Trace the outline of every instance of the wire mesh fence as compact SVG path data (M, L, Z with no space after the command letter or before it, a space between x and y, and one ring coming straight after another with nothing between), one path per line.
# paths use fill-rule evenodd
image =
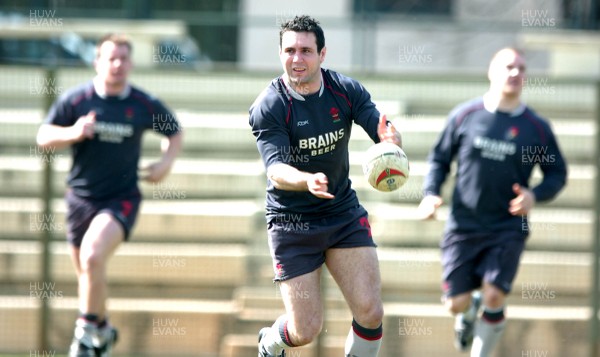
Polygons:
M132 75L132 82L158 97L175 112L185 132L185 145L169 177L162 183L139 183L145 199L130 241L122 245L108 264L109 297L108 306L111 322L120 329L121 337L113 354L120 356L238 356L255 355L257 330L282 314L281 294L271 281L273 273L267 245L263 203L266 178L248 123L247 107L277 73L150 71L139 70ZM0 354L31 355L65 355L71 339L78 308L76 278L65 237L65 178L70 168L71 154L68 150L43 150L35 145L36 133L51 100L93 76L92 69L60 68L50 72L44 68L0 66L0 222L3 228L0 232ZM596 166L594 148L596 144L597 82L537 77L528 80L524 99L551 122L569 166L569 182L556 201L537 207L531 215L530 238L508 305L509 325L496 356L583 356L590 350L590 297L597 295L592 287ZM361 174L361 154L371 143L359 127L351 135L351 180L369 214L379 253L385 309L383 356L438 355L452 356L452 318L439 302L441 271L438 247L447 210L442 210L438 221L422 222L415 219L415 210L420 198L426 156L443 126L446 113L457 103L482 94L487 89L485 78L417 75L408 77L370 77L357 75L377 104L403 133L404 149L411 161L411 179L401 190L387 195L370 189ZM326 318L319 342L289 354L306 357L340 355L352 318L334 281L325 274ZM144 142L142 163L153 162L159 155L159 137L149 131Z

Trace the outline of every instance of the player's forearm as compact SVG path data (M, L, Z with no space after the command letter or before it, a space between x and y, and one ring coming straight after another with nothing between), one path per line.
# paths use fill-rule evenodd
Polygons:
M74 131L72 127L65 127L54 125L47 124L43 124L40 128L37 135L36 140L37 145L42 148L51 148L62 149L70 146L74 143L78 141L78 137Z
M442 186L445 180L447 175L447 171L434 163L430 163L430 170L426 176L424 180L423 187L423 193L425 196L430 195L440 195Z
M162 156L161 161L170 166L173 164L176 158L180 152L182 147L183 137L182 131L179 131L178 133L164 139L163 140L161 145L162 147Z
M287 164L274 164L269 167L267 171L267 175L269 179L277 189L289 191L308 191L307 179L312 175L309 173L303 172Z
M566 176L559 173L555 175L549 175L545 176L542 182L537 186L532 189L532 193L535 195L536 201L541 202L549 201L556 197L565 185L566 181Z
M568 176L567 164L555 144L550 146L548 157L556 160L551 164L547 164L539 165L543 173L543 179L541 183L532 190L535 195L538 202L542 202L552 200L563 188L566 184Z

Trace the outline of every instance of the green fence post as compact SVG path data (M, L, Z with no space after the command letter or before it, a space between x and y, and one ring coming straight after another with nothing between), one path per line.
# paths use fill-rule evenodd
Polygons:
M51 286L50 282L52 278L51 269L51 243L53 234L51 229L41 229L40 245L41 251L41 262L39 275L43 285L44 293L42 296L50 296L51 292L47 291ZM43 165L43 186L41 195L44 220L48 217L52 217L52 200L53 194L52 190L53 184L53 157L54 153L52 151L44 150ZM38 334L39 340L39 349L42 351L50 351L50 345L49 337L51 313L49 303L49 299L42 298L40 308L40 321ZM45 87L44 110L47 112L55 99L56 83L55 69L47 69L45 72L45 79L44 83Z
M595 170L596 174L595 181L595 190L594 213L593 223L594 227L592 245L593 245L592 274L593 280L591 286L591 311L589 337L590 353L590 357L599 357L598 335L599 325L598 314L600 306L599 296L600 280L600 273L599 269L600 259L600 179L599 175L600 171L600 80L595 83L596 95L595 121L596 133L596 138L595 153L594 157L595 161Z

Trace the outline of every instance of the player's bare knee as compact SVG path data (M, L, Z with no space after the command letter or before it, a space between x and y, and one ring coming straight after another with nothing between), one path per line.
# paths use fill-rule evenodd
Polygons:
M318 336L321 331L322 327L322 319L316 318L302 324L296 330L292 341L295 345L300 346L306 345L312 342Z
M503 306L505 301L505 294L501 291L497 289L489 289L484 292L484 297L483 301L485 306L494 309L499 308Z
M320 328L319 330L305 331L304 330L305 334L298 335L293 339L293 343L297 346L303 346L313 342L320 332Z
M375 304L370 307L364 310L361 316L355 316L355 318L360 325L366 328L370 328L371 329L379 327L382 324L384 312L382 304Z
M80 257L81 268L83 272L93 272L103 268L105 264L104 257L100 254L96 253L92 251L90 252L84 252Z
M447 310L454 315L464 312L468 308L470 301L470 294L463 294L453 297L447 298L445 303Z
M450 302L447 302L446 306L448 310L452 315L456 315L465 311L468 305L460 303L453 302L455 303L448 301Z

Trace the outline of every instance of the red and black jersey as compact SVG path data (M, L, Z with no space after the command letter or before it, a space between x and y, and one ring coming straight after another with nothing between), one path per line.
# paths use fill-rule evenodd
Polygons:
M451 211L446 227L447 231L472 232L523 231L526 220L519 216L514 216L509 213L509 202L516 196L512 188L515 183L528 188L534 166L539 166L543 174L543 180L532 189L537 201L546 201L552 199L565 185L567 174L567 166L551 128L547 122L524 104L511 113L503 112L487 108L483 98L477 98L457 106L451 113L446 126L429 156L430 170L425 179L424 186L425 194L439 195L441 187L450 171L452 160L457 159L456 185L453 192Z
M335 215L359 204L349 178L349 158L348 145L353 123L360 125L368 134L374 142L378 142L377 127L379 119L379 113L366 89L355 80L330 70L321 69L322 86L319 92L308 95L301 95L293 91L284 81L282 77L274 79L270 84L258 97L249 110L249 122L257 142L257 146L266 168L273 164L282 163L290 165L302 171L313 173L322 172L328 177L329 192L335 196L333 200L320 199L308 192L301 192L278 190L269 181L267 185L267 217L279 214L301 214L303 219Z
M100 96L96 93L92 80L63 94L52 106L45 120L46 125L73 126L78 119L92 111L96 112L95 134L92 139L87 139L72 145L73 162L67 181L75 194L81 197L96 199L103 199L129 193L137 189L138 174L137 174L141 148L142 135L145 130L151 130L166 136L172 136L180 130L179 124L173 114L157 99L134 87L130 86L127 94L118 97Z

